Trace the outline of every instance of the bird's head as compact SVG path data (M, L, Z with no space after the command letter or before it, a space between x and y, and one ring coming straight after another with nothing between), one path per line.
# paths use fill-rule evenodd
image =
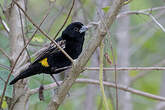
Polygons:
M88 29L88 27L79 22L74 22L72 23L66 27L66 28L62 33L62 38L65 39L76 39L83 38L85 35L85 33Z

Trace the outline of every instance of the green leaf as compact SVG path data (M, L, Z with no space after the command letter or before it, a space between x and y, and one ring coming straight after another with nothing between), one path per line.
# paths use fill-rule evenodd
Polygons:
M3 100L2 104L2 108L5 109L7 109L8 105L6 100Z
M110 6L107 6L101 9L106 13L107 13L110 8Z
M6 81L8 77L9 73L8 71L0 71L0 76L2 79L0 79L0 89L1 87L0 92L0 97L2 95L5 83L4 81L5 80ZM7 90L6 88L5 96L12 98L13 88L13 86L11 85L7 85ZM10 81L14 78L11 74L11 76L9 80ZM2 80L3 78L4 80Z

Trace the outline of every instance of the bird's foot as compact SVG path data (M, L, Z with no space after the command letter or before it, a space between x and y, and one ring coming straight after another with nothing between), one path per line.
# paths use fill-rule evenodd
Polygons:
M57 94L59 89L60 85L54 76L51 74L51 76L56 83L57 86L54 90L55 94ZM70 93L68 91L67 96L70 96Z

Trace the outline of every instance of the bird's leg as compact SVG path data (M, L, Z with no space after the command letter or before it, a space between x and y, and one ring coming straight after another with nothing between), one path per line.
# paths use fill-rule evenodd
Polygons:
M56 78L52 75L54 74L50 74L53 79L56 83L59 88L60 84L57 82ZM56 68L54 67L51 68L52 73L54 73L55 70L56 72Z
M53 68L55 67L51 68L52 73L53 72L56 72L62 70L68 69L72 67L70 66L66 66L68 67L57 68ZM58 92L58 88L60 85L57 81L55 77L54 78L53 74L50 74L53 79L56 83L58 87L56 89ZM70 96L70 93L68 91L67 95Z
M60 85L56 79L53 75L54 74L50 74L53 79L56 83L57 84L57 88L54 89L55 94L57 94L58 90L58 89L60 86Z
M53 79L56 83L59 88L60 85L56 79L53 75L54 74L50 74Z

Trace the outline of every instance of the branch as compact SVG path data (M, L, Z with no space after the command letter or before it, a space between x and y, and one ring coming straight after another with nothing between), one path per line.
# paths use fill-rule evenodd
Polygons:
M9 28L5 22L1 17L0 15L0 22L4 28L7 33L9 34L10 29Z
M146 15L150 17L151 17L152 20L156 23L159 28L160 26L160 30L161 28L163 32L165 32L165 28L160 24L152 14L143 12L137 12L137 14L141 14Z
M113 110L111 106L111 109L109 109L107 98L105 94L104 86L103 81L103 62L104 54L103 56L104 52L104 46L103 42L101 42L100 47L100 55L99 59L100 63L99 76L99 83L101 92L103 97L103 101L105 105L106 110Z
M150 12L155 11L164 10L165 8L165 6L160 6L162 7L158 7L146 9L142 10L130 11L123 12L118 15L117 18L123 17L127 15L134 14L139 14L137 13L141 12L139 13L144 12L142 13L146 12Z
M17 11L19 12L20 20L21 27L22 35L24 43L24 47L26 43L26 41L24 33L24 28L22 19L22 15L20 9ZM30 54L27 48L26 47L26 51L29 59L28 58L29 63L30 61L31 57L30 59Z
M137 70L142 70L146 71L155 70L165 70L165 67L117 67L116 70L119 71L124 71ZM97 67L86 67L85 70L98 70L101 68ZM105 68L104 66L103 70L108 71L115 71L115 68Z
M0 103L0 109L2 105L2 103L3 100L2 99L4 98L7 87L11 74L12 74L17 63L22 54L33 38L37 32L38 30L38 28L37 28L32 35L30 39L29 39L27 43L21 51L14 63L9 74L4 87L1 98ZM49 13L49 11L46 15L46 17L45 15L39 26L40 27L43 23L47 17Z
M58 35L61 31L67 22L71 13L75 3L75 0L73 0L72 5L66 18L63 24L59 30L58 31L54 38L54 41Z
M158 25L159 28L160 26L160 30L161 28L163 32L165 32L165 28L160 24L152 14L145 14L150 17L151 17L154 22Z
M161 101L165 101L165 97L160 96L152 94L138 90L122 85L119 85L118 83L118 89L128 92L138 95L142 96L156 100ZM100 84L98 80L90 79L84 79L80 78L82 79L78 79L77 78L76 83L81 83L92 84L100 86L98 85ZM44 85L44 90L55 89L53 88L57 87L57 84L55 83L50 83L52 84ZM39 89L40 88L34 88L36 89L32 89L28 91L27 91L26 95L30 96L34 94L38 93ZM116 88L115 83L114 83L103 81L104 86L115 88ZM63 82L61 81L58 83L60 84Z
M6 82L0 75L0 80L1 80L6 83Z
M20 10L21 8L21 10L27 18L33 25L34 26L48 39L57 46L57 47L69 60L73 63L74 62L72 58L59 46L60 45L56 43L58 42L55 42L52 38L48 36L48 34L43 31L39 26L37 26L27 14L15 0L12 1L17 5L17 6Z
M1 48L0 47L0 52L6 57L7 57L8 60L11 61L11 59L7 53Z
M143 72L139 74L138 74L134 77L132 77L130 81L130 85L131 85L138 79L142 77L143 77L149 73L150 72L145 72L147 71ZM165 60L163 60L158 63L153 66L157 66L164 65L165 64Z
M47 110L57 110L60 105L63 101L69 90L72 86L77 78L83 70L84 67L96 49L104 38L107 33L105 27L102 25L104 24L102 20L101 21L98 27L99 27L95 35L97 36L92 37L87 46L89 48L86 48L80 56L74 63L74 64L70 70L68 74L70 74L69 75L60 86L58 89L58 93L55 96L51 101L48 106ZM105 23L106 23L108 28L110 28L110 27L114 21L116 17L116 16L120 10L121 7L124 0L115 0L111 8L107 14L107 15L104 19Z
M10 71L10 67L6 66L7 65L0 64L0 67L5 69L9 71Z
M109 36L110 42L110 47L112 55L113 60L114 70L115 76L114 74L115 79L114 82L115 80L116 90L115 88L116 102L116 110L120 109L118 107L118 93L117 80L117 72L116 67L117 67L115 55L113 49L111 38L111 35L108 28L107 27L106 22L105 24L103 15L99 14L101 19L103 22L103 24L107 33L108 38ZM125 3L126 2L122 3L125 4ZM99 12L99 11L98 10L98 12Z
M164 32L165 32L165 28L161 25L151 13L147 13L145 12L150 10L149 9L147 10L137 11L133 11L125 12L117 16L117 18L121 17L122 16L136 14L142 14L148 16L156 23L159 28L160 26L160 29ZM155 8L155 10L161 9L165 9L165 7L160 7L162 8L158 7L160 8ZM152 9L149 11L154 11Z

